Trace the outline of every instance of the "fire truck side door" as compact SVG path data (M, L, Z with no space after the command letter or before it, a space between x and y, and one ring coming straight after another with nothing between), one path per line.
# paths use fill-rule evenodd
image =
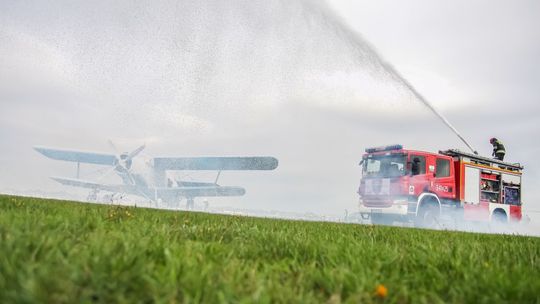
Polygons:
M454 167L452 163L453 160L451 158L443 157L437 157L435 160L435 164L434 177L431 184L431 190L435 193L441 198L446 198L451 199L455 198L455 189Z
M429 188L429 182L428 178L426 174L427 170L426 165L426 157L422 155L411 154L409 158L409 162L411 163L411 169L409 181L409 195L413 195L418 196L427 189Z

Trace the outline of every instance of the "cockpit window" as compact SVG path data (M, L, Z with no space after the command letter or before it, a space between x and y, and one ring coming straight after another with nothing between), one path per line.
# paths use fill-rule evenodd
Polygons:
M406 159L405 155L384 155L378 156L370 155L364 159L363 166L363 175L366 177L394 177L401 176L405 175Z

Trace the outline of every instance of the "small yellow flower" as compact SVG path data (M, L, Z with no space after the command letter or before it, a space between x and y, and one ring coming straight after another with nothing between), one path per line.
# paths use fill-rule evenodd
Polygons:
M375 294L376 296L380 298L385 298L387 296L388 292L387 288L382 284L380 284L376 287Z

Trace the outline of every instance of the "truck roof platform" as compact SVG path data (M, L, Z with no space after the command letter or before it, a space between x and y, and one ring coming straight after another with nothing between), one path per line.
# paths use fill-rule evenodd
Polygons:
M461 151L457 149L447 149L449 150L439 151L440 155L441 154L454 157L466 157L471 159L471 161L480 164L495 167L493 166L498 165L498 168L513 171L520 171L524 168L521 164L517 163L510 163L491 158L478 155Z

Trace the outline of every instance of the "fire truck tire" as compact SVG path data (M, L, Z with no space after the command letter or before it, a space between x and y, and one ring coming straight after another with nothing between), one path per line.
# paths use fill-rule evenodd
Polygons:
M383 214L371 214L371 223L375 225L391 225L393 224L393 220L388 216L386 216Z
M439 222L440 214L440 209L438 204L431 201L429 201L421 204L416 217L415 226L419 227L428 228L432 228L437 226Z
M495 209L490 220L494 223L503 224L508 222L506 213L504 210L500 209Z

